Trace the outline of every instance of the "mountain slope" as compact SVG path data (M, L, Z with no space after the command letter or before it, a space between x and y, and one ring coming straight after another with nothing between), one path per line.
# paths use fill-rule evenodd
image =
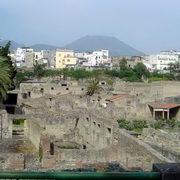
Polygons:
M19 46L20 47L24 46L24 44L21 44L11 40L11 45L10 49L12 50L16 50ZM2 40L4 41L0 41L0 46L4 46L6 44L8 44L6 43L10 40Z
M55 50L60 48L55 46L44 44L36 44L29 47L33 48L35 51L48 50Z
M107 49L109 50L111 55L116 56L140 56L145 54L135 49L121 41L114 37L104 36L86 36L69 44L63 48L70 49L80 52L87 51L92 51L102 49Z

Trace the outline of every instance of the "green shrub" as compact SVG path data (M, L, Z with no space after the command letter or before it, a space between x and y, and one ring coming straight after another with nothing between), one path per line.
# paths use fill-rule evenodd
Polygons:
M14 119L13 122L14 125L24 125L24 123L25 119Z
M125 119L119 119L121 120L117 120L118 124L119 124L119 128L126 129L126 130L131 131L142 132L143 128L148 128L147 122L143 120L135 120L129 121Z
M178 124L177 120L174 118L170 119L157 119L155 123L150 126L154 128L156 129L169 128L179 127L178 126L180 127Z

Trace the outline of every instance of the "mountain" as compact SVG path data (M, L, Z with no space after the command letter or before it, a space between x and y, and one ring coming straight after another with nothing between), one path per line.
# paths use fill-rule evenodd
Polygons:
M45 44L37 44L30 46L32 48L36 51L47 50L51 50L62 49L59 47Z
M90 51L98 50L103 49L107 49L109 50L111 55L116 56L140 56L145 54L141 52L126 44L118 39L114 37L104 36L86 36L84 37L79 39L69 44L64 47L66 49L71 49L79 52Z
M16 42L12 40L11 41L11 47L10 48L11 50L15 50L19 47L25 46L23 45L25 44L21 44ZM4 40L0 41L0 46L4 46L6 44L8 44L6 43L10 40Z
M81 52L92 51L96 50L105 49L109 50L111 55L114 56L140 56L145 55L144 53L137 50L123 42L118 39L114 37L106 36L86 36L84 37L79 39L63 47L59 47L45 44L36 44L29 47L33 48L35 51L46 50L66 49L74 50L77 52ZM11 41L11 50L14 50L18 48L19 47L25 46L24 44L20 44L14 41ZM0 46L1 46L5 45L8 41L6 40L2 41L0 41Z
M34 49L35 51L46 50L54 50L59 49L59 47L43 44L34 44L36 45L28 46L29 47L30 47ZM11 45L10 49L13 50L15 50L19 47L27 46L25 44L21 44L14 41L10 40L11 41ZM0 42L0 46L4 46L9 40L3 40L1 41Z

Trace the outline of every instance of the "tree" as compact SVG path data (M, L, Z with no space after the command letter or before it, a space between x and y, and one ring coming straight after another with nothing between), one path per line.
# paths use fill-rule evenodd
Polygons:
M124 57L121 61L120 59L119 66L121 70L126 70L127 68L127 61Z
M34 73L37 78L39 78L43 77L44 73L44 66L40 64L38 64L34 66Z
M11 70L8 63L7 64L7 59L3 57L0 56L0 99L6 99L7 95L7 92L9 88L10 88L12 84L11 77Z
M0 56L6 59L3 61L6 61L9 66L11 73L11 79L13 80L16 74L16 70L14 66L10 56L9 55L10 51L11 41L7 41L9 42L4 46L0 48Z
M168 68L170 71L170 73L179 73L180 71L180 63L178 62L174 63L169 63Z
M150 76L150 72L147 70L146 66L142 63L137 63L134 67L134 71L136 74L139 80L140 79L141 80L143 76L147 78L148 77Z
M100 88L99 83L100 82L96 80L92 80L89 85L87 89L87 93L86 94L90 96L91 96L96 93L97 93Z
M0 56L5 57L9 57L8 54L9 56L11 43L9 40L8 43L4 46L0 48Z

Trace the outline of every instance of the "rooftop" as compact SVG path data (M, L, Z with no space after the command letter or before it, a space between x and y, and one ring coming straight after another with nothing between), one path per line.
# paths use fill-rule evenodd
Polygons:
M155 109L160 109L158 108L165 109L169 109L173 108L180 107L180 105L178 104L165 103L162 103L158 104L150 104L148 105Z
M115 95L108 99L105 100L108 101L113 102L124 98L126 98L130 96L126 94L118 94L120 95Z

